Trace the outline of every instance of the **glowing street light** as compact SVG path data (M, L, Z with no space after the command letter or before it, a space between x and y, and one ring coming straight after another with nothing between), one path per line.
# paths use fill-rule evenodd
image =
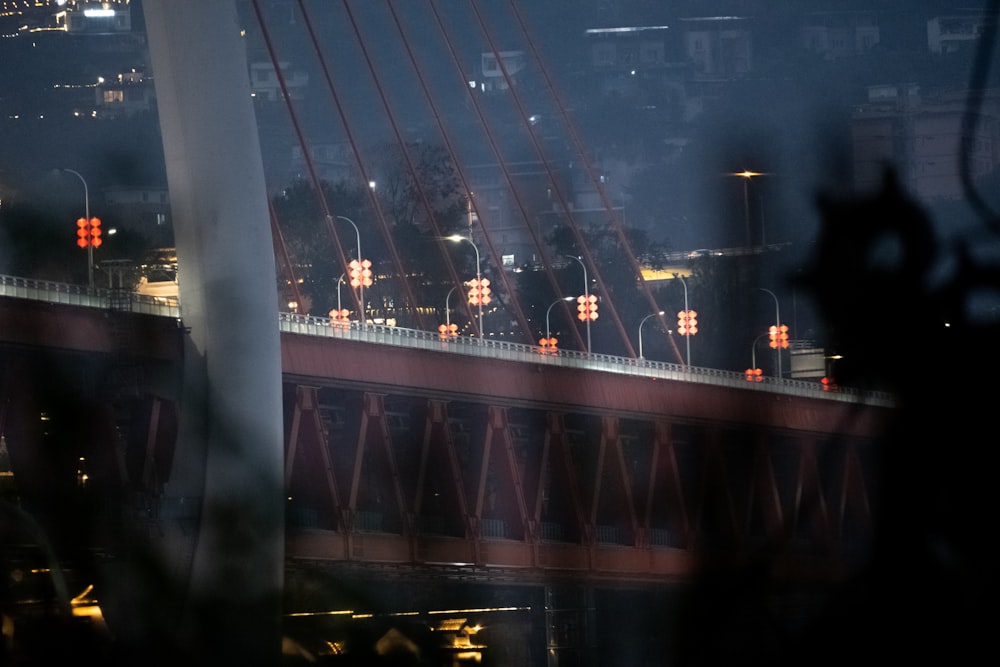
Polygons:
M85 203L85 215L84 219L88 225L93 225L89 210L89 189L86 180L78 171L63 167L60 171L66 172L74 175L80 180L84 187ZM93 248L99 244L99 236L96 236L94 242L90 241L88 236L86 245L81 247L87 247L88 275L88 287L94 288L93 255ZM99 235L99 222L94 227ZM85 231L85 227L81 227L81 230ZM81 237L82 242L85 237Z
M781 349L788 347L787 340L787 327L781 324L779 303L775 294L770 290L763 288L756 287L752 289L768 293L774 301L775 305L775 325L771 327L767 335L781 336L784 335L782 339L775 338L771 340L779 344L771 346L775 349L777 357L777 378L783 378Z
M650 314L643 318L640 323L638 329L638 337L639 359L643 359L643 347L642 328L644 323L649 319L653 317L665 315L665 311L659 311L659 312Z
M752 171L745 169L741 172L734 172L729 175L742 177L744 179L743 183L744 197L745 220L746 236L746 243L749 248L752 244L751 239L748 188L750 179L754 177L766 175L765 173Z
M334 323L341 326L349 324L349 311L343 308L342 310L340 285L344 282L344 278L346 274L342 273L338 279L337 284L337 309L329 311L329 316Z
M439 326L439 332L442 339L445 339L457 336L457 325L452 324L450 320L450 296L458 287L452 287L446 295L445 305L446 323Z
M479 250L476 244L470 239L459 234L455 234L445 238L450 241L455 242L467 242L473 247L476 257L476 278L473 290L470 290L470 304L478 306L478 321L480 342L482 342L484 334L483 325L483 316L482 305L489 302L488 289L488 281L484 284L481 274L481 259ZM482 294L483 290L487 293ZM476 292L475 296L472 291Z
M684 307L683 316L678 319L678 332L685 337L686 345L686 366L690 367L690 337L697 332L697 327L696 312L689 309L687 288L685 279L677 273L673 273L674 278L680 280L683 287L684 297Z
M546 320L545 338L539 341L543 352L556 353L557 339L551 336L550 327L550 314L553 307L560 302L568 302L576 299L572 296L567 296L556 300L547 308L545 322Z
M752 355L752 360L751 367L745 371L746 380L750 382L763 382L763 377L762 370L757 367L756 356L756 347L758 342L764 337L769 335L769 333L764 333L756 337L753 342L751 351Z
M589 283L586 266L580 257L567 255L566 256L580 263L583 270L584 284L584 291L582 296L578 298L581 308L586 308L586 310L581 310L579 317L586 322L587 344L587 351L589 355L592 349L591 342L591 321L596 318L596 297L589 293Z
M359 299L361 307L361 319L362 323L366 322L366 311L364 297L364 288L372 285L371 261L362 258L361 249L360 232L358 226L351 219L337 214L336 218L348 222L354 229L356 233L357 243L357 258L349 263L351 286L359 289Z

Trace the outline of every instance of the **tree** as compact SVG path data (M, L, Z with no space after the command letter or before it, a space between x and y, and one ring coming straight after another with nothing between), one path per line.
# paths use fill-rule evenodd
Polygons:
M338 304L338 279L347 268L339 266L339 258L324 217L324 200L347 261L355 257L358 240L365 259L372 260L376 283L365 291L366 312L369 317L395 320L400 326L415 326L414 308L443 303L448 287L438 234L445 235L461 228L466 205L454 168L441 147L413 144L404 149L394 145L383 145L374 150L374 184L361 184L345 180L321 184L322 192L319 196L309 182L301 180L291 183L273 202L295 278L299 283L304 299L309 301L309 312L323 316ZM349 284L339 288L341 305L352 310ZM415 162L416 175L409 171L406 157ZM407 295L412 294L416 304L409 304ZM352 227L340 217L350 219ZM374 197L378 208L371 206Z
M377 174L375 186L377 194L387 216L394 225L411 225L425 233L433 232L437 228L443 232L455 230L466 211L467 195L463 193L456 169L443 146L418 143L411 143L402 148L397 144L385 144L376 148L373 160L373 173ZM413 165L415 173L408 168L410 161Z
M637 328L641 318L648 314L648 303L638 286L631 264L624 253L631 252L642 259L659 254L659 247L651 242L643 230L628 228L624 231L630 248L623 248L617 235L610 227L593 224L581 232L590 254L594 258L603 283L608 293L604 294L593 283L595 276L588 272L588 291L599 296L598 320L591 322L592 350L610 354L626 354L626 348L617 329L609 324L608 309L614 307L628 333L633 325ZM566 296L580 296L584 289L582 270L578 263L566 258L580 256L582 251L572 230L566 226L558 226L545 240L552 250L550 254L556 267L553 271L560 292L555 295L550 283L541 271L525 271L516 275L522 304L528 312L537 314L540 330L544 331L544 318L549 306L556 300ZM562 307L554 306L550 315L551 324L564 323ZM568 348L570 341L565 335L562 340ZM571 304L571 310L575 317L575 304Z

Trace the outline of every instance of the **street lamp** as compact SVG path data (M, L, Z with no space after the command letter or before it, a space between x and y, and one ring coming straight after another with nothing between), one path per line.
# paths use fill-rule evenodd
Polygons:
M776 331L780 330L781 324L779 303L775 294L770 290L763 288L756 287L755 290L766 292L771 296L775 304L775 329ZM777 359L777 376L779 379L783 377L782 368L781 346L775 348Z
M449 291L446 296L445 310L446 316L446 325L450 326L450 297L453 292L458 288L453 286Z
M453 242L467 242L473 247L476 257L476 283L477 289L483 289L483 283L481 273L481 259L479 250L476 244L471 239L458 234L453 234L446 239ZM482 342L484 334L483 325L483 313L482 309L483 303L483 298L477 298L478 314L478 321L480 341Z
M342 312L341 292L340 285L344 282L344 278L345 274L343 272L338 279L337 284L337 308L338 312Z
M665 311L659 311L659 312L648 315L642 319L638 328L638 338L639 358L643 360L643 347L642 328L644 323L649 319L653 317L665 315Z
M576 298L572 296L567 296L556 300L549 306L546 312L546 339L551 338L550 327L550 317L551 309L557 304L561 302L567 302L572 301Z
M550 323L550 314L553 307L560 302L566 302L573 301L576 297L568 296L559 298L550 304L546 312L545 321L545 336L539 342L542 354L557 354L557 339L551 336Z
M336 218L349 223L354 229L356 233L357 245L357 250L356 267L352 265L352 282L357 281L359 290L359 300L361 307L361 322L365 323L367 319L364 297L364 288L366 284L371 284L370 276L365 276L362 272L370 267L370 263L365 268L361 252L360 232L358 226L351 219L337 214Z
M446 296L445 305L446 323L438 328L442 339L445 340L453 336L457 336L457 326L453 326L450 321L450 296L458 287L452 287L448 292Z
M586 266L580 257L567 255L566 256L578 262L581 266L583 270L584 282L584 292L582 296L585 300L589 300L589 283ZM586 324L587 342L587 351L589 355L591 352L591 318L587 317L585 320Z
M82 175L77 171L69 168L63 168L60 170L74 175L80 180L84 187L85 203L85 220L90 221L89 204L89 189L86 181ZM88 284L89 288L94 288L93 257L93 244L88 243L87 248L88 274Z
M743 184L744 196L745 224L748 248L752 245L751 239L750 222L749 207L748 186L751 178L764 175L762 172L756 172L745 169L741 172L735 172L730 175L737 176L741 176L744 180Z
M691 316L691 315L688 303L688 294L686 282L682 276L678 273L673 273L674 277L680 280L683 287L684 299L684 311L686 316ZM684 335L686 343L686 365L690 368L690 337L692 332L686 332L682 330L678 331Z
M337 308L328 312L331 319L335 324L343 326L349 324L349 310L342 309L341 296L341 292L340 285L344 282L344 278L346 274L342 273L337 281Z
M760 369L757 368L756 357L756 347L758 342L764 337L769 335L769 333L764 333L755 338L752 344L752 360L751 367L745 371L747 381L755 382L762 382L762 375Z

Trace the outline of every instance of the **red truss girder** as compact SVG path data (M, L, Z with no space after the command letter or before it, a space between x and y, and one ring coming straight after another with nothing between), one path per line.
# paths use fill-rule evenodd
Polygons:
M407 398L414 419L407 429L390 428L384 394L338 389L344 425L334 437L320 416L317 386L294 386L286 393L290 402L286 473L290 502L311 504L313 520L289 525L289 557L416 565L448 563L627 576L690 574L697 559L707 553L737 559L766 544L771 552L831 575L842 563L846 522L869 531L871 511L858 448L872 445L858 439L820 441L814 433L773 433L759 428L743 431L716 423L684 424L665 418L645 422L608 415L580 415L555 411L530 410L537 425L526 439L510 412L525 413L520 407L449 402L435 398ZM821 476L817 448L823 445L832 474ZM599 425L587 432L567 427L568 420ZM451 408L465 415L461 420L448 415Z

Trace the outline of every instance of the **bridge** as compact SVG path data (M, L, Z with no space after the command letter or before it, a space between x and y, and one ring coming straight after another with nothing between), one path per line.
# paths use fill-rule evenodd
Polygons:
M745 550L756 540L783 534L809 539L815 552L836 563L853 536L844 531L870 521L867 474L861 462L892 404L888 395L863 395L848 388L826 393L817 383L769 378L764 383L747 383L742 374L629 358L565 351L553 356L531 346L468 337L443 340L434 333L283 313L279 315L286 419L286 477L292 525L303 529L292 538L290 557L406 563L432 562L576 570L596 574L661 576L690 574L690 554L705 544L725 544ZM4 321L20 323L1 332L8 370L25 356L73 356L119 379L103 389L104 401L143 396L165 405L179 400L178 387L163 380L176 372L184 329L177 305L139 298L119 308L114 292L8 278L2 279ZM93 401L102 397L96 370L76 395ZM5 405L28 400L9 370ZM688 555L650 556L653 546ZM603 545L629 548L595 557ZM7 438L12 455L29 446ZM128 484L140 484L124 470L115 472ZM7 413L5 424L32 417ZM458 538L433 547L434 537ZM107 452L105 461L120 460L122 453ZM488 550L483 545L490 539L502 540ZM157 462L143 458L142 470Z
M864 554L871 538L876 442L892 409L891 397L843 389L826 393L817 383L772 379L748 384L742 374L574 351L543 355L537 347L465 337L444 340L436 333L282 313L274 319L280 331L283 393L287 563L292 572L302 565L386 581L460 581L549 589L555 585L638 588L696 580L709 562L737 565L766 552L777 580L807 584L838 582ZM2 433L15 492L55 533L85 541L90 548L119 549L123 536L167 534L191 518L169 490L181 396L180 372L187 329L177 304L100 290L4 277L0 282L0 355L3 364ZM66 508L101 507L98 520ZM594 604L577 601L576 613Z
M287 593L285 633L303 618L342 619L344 623L387 629L374 619L417 617L451 640L452 664L481 655L480 648L506 652L507 664L647 663L677 636L655 626L666 599L643 597L668 585L696 583L706 570L766 562L769 578L805 586L840 581L860 559L872 537L876 440L893 408L890 398L786 380L751 383L734 373L588 353L541 354L536 347L484 340L481 316L476 337L446 340L425 331L278 314L270 258L277 235L272 229L243 51L229 3L173 3L144 2L178 251L186 275L180 286L183 306L124 293L4 279L0 298L3 442L9 463L5 484L52 538L57 553L104 555L120 566L102 581L108 618L136 646L179 644L177 662L203 650L227 662L274 664L276 596ZM566 214L581 254L585 292L610 293L574 216ZM259 2L252 3L276 76L283 77ZM618 215L610 220L640 285L645 285ZM160 562L171 586L145 587L152 575L131 568ZM614 211L595 171L583 161L606 212ZM485 614L494 628L487 643L471 640ZM165 616L182 620L138 631L137 607L152 625ZM343 635L328 629L319 635L334 654ZM622 321L610 301L607 315L631 349ZM481 235L496 268L504 265L484 227ZM348 256L333 227L334 255L345 266ZM406 269L394 255L394 274L407 292ZM559 186L551 188L561 211L573 210ZM493 132L486 131L499 165L506 165ZM387 228L380 204L367 188L379 224ZM644 644L638 649L632 621L643 623ZM662 310L645 286L650 313ZM323 206L324 221L340 218ZM526 224L528 208L515 196ZM740 623L756 615L741 609Z

